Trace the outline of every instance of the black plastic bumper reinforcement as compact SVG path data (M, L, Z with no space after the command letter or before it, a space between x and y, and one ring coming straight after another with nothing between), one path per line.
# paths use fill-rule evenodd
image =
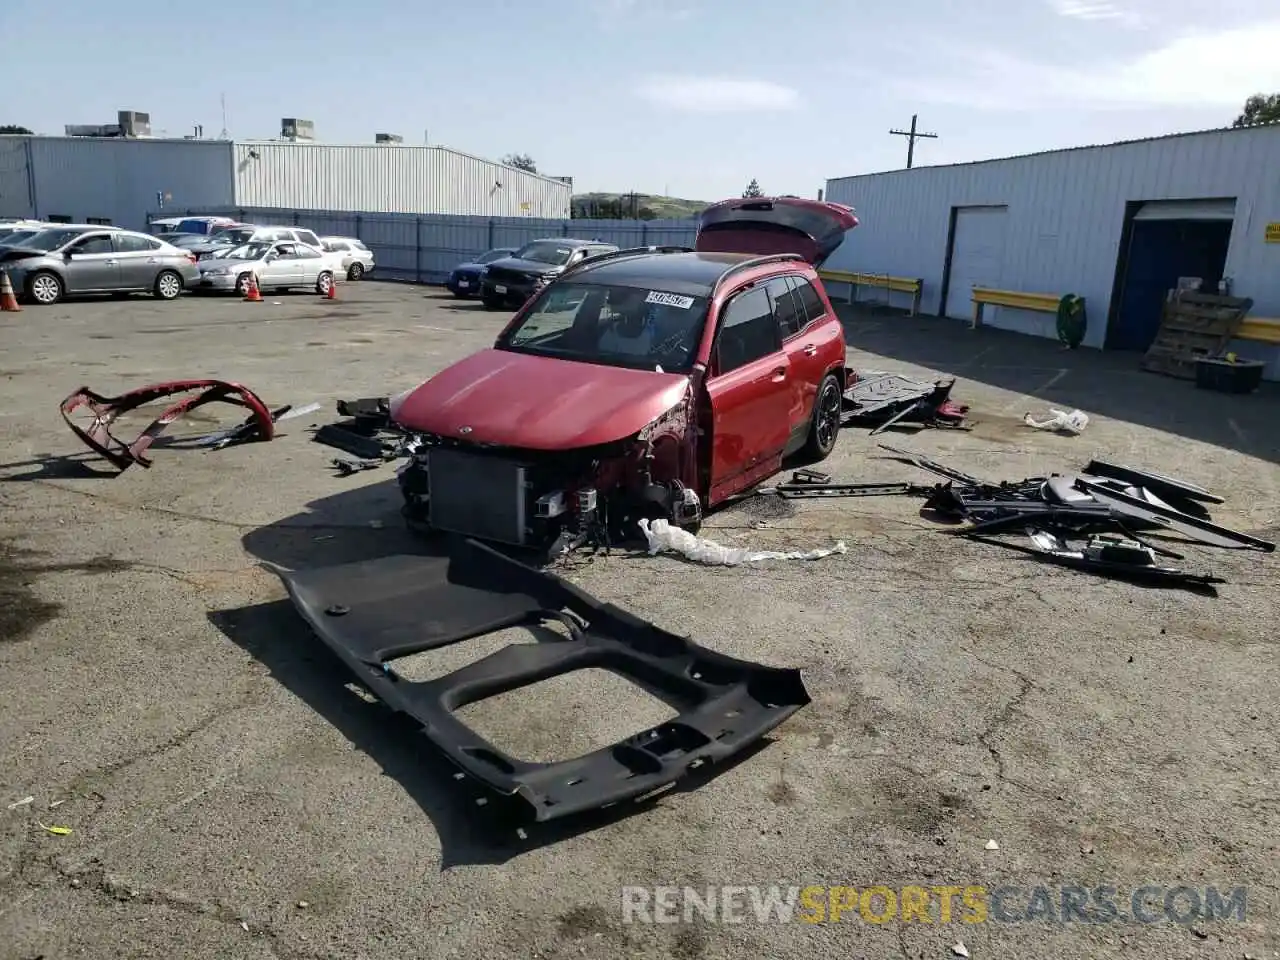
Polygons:
M1077 478L1076 487L1121 514L1176 531L1199 542L1226 548L1254 549L1272 553L1275 549L1275 543L1224 527L1205 519L1185 514L1173 508L1159 505L1082 478Z
M603 603L546 571L534 570L474 540L456 540L450 557L400 556L296 572L268 566L281 577L300 614L375 696L421 723L428 739L465 773L498 794L520 800L536 821L550 820L641 797L672 784L692 769L730 757L758 740L810 701L798 670L773 668L731 658L661 629L611 604ZM456 718L454 712L465 705L579 669L606 668L636 682L681 712L676 718L579 758L557 763L530 763L508 756ZM419 683L399 675L390 661L520 625L554 622L564 624L571 636L564 641L515 644L438 679Z

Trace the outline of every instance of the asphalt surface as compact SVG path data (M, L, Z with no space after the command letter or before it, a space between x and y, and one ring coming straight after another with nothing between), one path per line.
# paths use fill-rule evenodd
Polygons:
M307 428L331 420L334 399L394 393L490 341L504 318L422 287L344 283L336 303L298 294L257 304L205 299L81 302L0 317L0 958L127 957L307 958L502 957L949 957L960 942L973 958L1274 957L1278 955L1277 561L1273 555L1186 547L1187 563L1227 577L1216 598L1119 584L1042 565L1016 552L946 537L909 500L749 501L710 517L703 534L728 544L788 550L847 543L846 555L715 570L634 550L572 563L564 574L598 596L730 654L801 669L813 699L758 751L709 780L619 815L519 835L475 805L406 725L361 696L297 618L276 578L257 564L318 565L418 548L401 528L391 468L338 479ZM975 429L880 437L985 477L1015 479L1079 467L1095 454L1185 478L1223 494L1218 521L1273 538L1280 530L1276 396L1225 397L1134 370L1133 362L953 325L862 313L847 322L855 367L957 373L956 399L971 405ZM623 886L753 885L1019 888L1000 912L1016 921L1041 885L1057 915L1063 886L1115 886L1122 914L1136 888L1155 884L1158 922L964 921L959 899L950 921L873 923L854 907L838 923L624 923ZM211 452L156 447L154 468L106 478L59 419L57 402L81 384L109 394L154 381L203 376L242 380L273 405L323 402L323 413L287 424L276 441ZM644 693L600 673L568 679L471 707L465 717L509 751L531 759L565 757L639 729L664 714ZM843 479L932 482L915 468L884 459L865 431L847 429L825 469ZM1245 919L1166 921L1158 906L1168 888L1248 888ZM1019 421L1053 407L1081 406L1094 419L1079 438L1034 432ZM487 652L472 645L419 668L432 675ZM206 432L239 417L212 406L185 427ZM1170 901L1185 916L1188 892ZM882 896L865 913L884 916Z

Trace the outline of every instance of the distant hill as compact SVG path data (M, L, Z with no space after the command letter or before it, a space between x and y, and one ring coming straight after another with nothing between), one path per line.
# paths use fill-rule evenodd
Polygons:
M636 194L635 207L642 212L642 219L694 219L712 203L708 202L655 195ZM632 208L632 195L628 193L595 193L575 194L571 200L575 217L590 217L593 211L599 216L609 217L620 215L630 219Z

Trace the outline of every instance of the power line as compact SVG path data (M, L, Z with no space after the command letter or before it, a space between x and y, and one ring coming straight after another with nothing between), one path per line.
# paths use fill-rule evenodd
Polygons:
M889 130L890 134L903 136L908 138L907 169L911 169L913 165L914 150L915 140L923 138L938 138L937 133L925 133L917 131L917 115L912 114L910 129L906 131L900 130Z

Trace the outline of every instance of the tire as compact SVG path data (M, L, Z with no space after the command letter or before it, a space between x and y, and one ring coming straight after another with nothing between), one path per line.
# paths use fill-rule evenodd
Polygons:
M363 264L356 262L349 267L347 274L347 279L353 282L362 280L365 270Z
M839 434L842 405L842 391L838 377L832 373L828 373L821 382L816 395L809 434L804 450L805 459L814 462L825 460L833 451Z
M248 285L250 273L246 271L238 276L236 282L234 290L235 294L242 297L247 294Z
M184 287L184 283L180 275L170 270L163 270L156 278L153 288L154 297L163 300L174 300L180 296Z
M26 280L26 293L32 302L44 306L56 304L65 295L65 286L60 277L49 271L38 271Z
M316 293L322 296L327 296L329 289L334 285L334 279L332 273L328 271L322 271L319 276L316 283Z

